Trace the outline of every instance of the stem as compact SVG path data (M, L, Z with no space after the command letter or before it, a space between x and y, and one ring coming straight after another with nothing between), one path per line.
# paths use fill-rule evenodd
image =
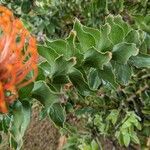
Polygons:
M95 137L97 138L95 138L100 150L104 150L103 149L102 145L97 136Z

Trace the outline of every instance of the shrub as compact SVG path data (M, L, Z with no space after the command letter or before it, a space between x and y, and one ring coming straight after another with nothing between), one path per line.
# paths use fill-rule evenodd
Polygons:
M48 38L42 43L38 44L38 51L41 58L38 67L38 76L35 83L31 83L19 90L19 100L9 106L9 114L1 116L0 126L2 131L9 134L10 138L10 145L16 149L20 149L22 145L22 139L25 131L30 121L31 110L31 106L37 99L42 104L43 108L41 112L41 118L48 116L66 137L68 137L68 142L63 149L70 149L74 148L84 150L96 150L102 148L101 142L103 138L107 138L115 144L120 144L121 146L132 147L137 143L142 148L146 147L150 132L149 128L150 116L149 112L150 104L150 79L150 46L149 23L149 15L141 16L137 14L140 8L140 14L150 11L144 6L150 3L135 3L138 9L134 10L127 2L123 6L123 1L120 1L121 6L115 5L117 7L107 10L115 14L119 11L122 15L108 15L97 28L93 28L82 25L78 19L75 19L73 29L67 38L51 40ZM127 5L132 16L125 20L128 15L124 15ZM82 22L88 22L86 16L85 19L80 18ZM43 7L49 8L48 2ZM109 8L114 3L108 3ZM37 28L38 32L42 29ZM107 8L102 6L103 10ZM98 24L93 23L95 27ZM24 21L24 16L21 15Z
M33 90L33 95L43 103L47 107L44 109L57 126L63 127L67 130L70 130L74 133L71 129L68 118L70 115L75 117L79 123L79 125L81 120L81 127L86 128L86 136L91 134L91 139L95 140L101 136L108 137L114 141L118 140L121 145L129 146L130 143L140 144L140 142L146 142L146 139L149 135L148 123L149 121L148 112L150 103L149 102L149 70L145 69L150 67L149 44L149 34L139 29L134 30L130 25L123 21L121 15L115 16L110 15L105 19L105 24L100 27L100 29L90 28L83 25L76 18L73 29L68 37L64 40L60 39L52 41L48 40L45 42L45 46L42 45L38 47L39 54L47 60L42 62L39 66L45 75L46 82L37 81ZM50 105L49 101L46 97L52 97L53 101ZM48 96L41 95L46 89L50 91L49 93L44 93ZM80 137L85 136L79 132ZM144 51L143 44L146 46ZM146 77L142 79L144 74ZM147 136L145 133L146 130Z
M117 0L119 1L113 0L101 0L103 1L97 0L69 0L71 1L65 0L12 0L4 0L0 3L12 9L16 16L21 18L24 23L29 30L40 37L45 33L48 37L55 38L64 37L69 33L72 28L74 18L76 17L84 24L91 27L97 27L99 28L101 24L104 24L104 18L109 14L115 14L113 15L121 14L125 20L132 24L136 22L141 25L142 29L148 30L148 26L143 22L144 16L150 13L149 6L150 8L150 2L145 0L141 1L137 0ZM146 19L147 21L150 19Z

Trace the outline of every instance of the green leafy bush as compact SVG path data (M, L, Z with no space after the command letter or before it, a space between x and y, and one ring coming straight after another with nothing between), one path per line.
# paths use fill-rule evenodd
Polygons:
M68 122L66 119L70 113L78 119L82 118L87 122L82 124L81 120L81 126L86 127L87 134L94 138L99 137L102 135L116 141L116 138L121 145L129 146L130 143L140 144L140 137L141 141L148 136L144 134L144 130L150 132L148 128L149 116L147 110L149 110L150 102L149 104L150 94L149 83L149 71L143 68L150 68L149 41L150 41L149 34L139 29L134 30L130 25L123 21L121 16L115 16L109 15L106 19L104 24L98 29L90 28L83 25L76 18L73 29L68 37L64 40L60 39L52 41L48 40L45 42L45 46L39 46L39 54L47 60L39 64L46 77L46 83L37 82L33 91L37 99L39 98L48 102L47 95L50 99L52 95L53 103L46 105L48 108L47 112L56 125L67 128ZM44 96L40 97L44 90L41 90L44 85L51 91ZM57 111L51 108L56 103L57 105ZM64 113L64 108L66 111L67 117ZM144 74L147 76L142 80ZM143 48L143 43L145 46L145 51ZM92 134L96 134L95 137L92 136ZM140 79L142 82L140 85Z
M22 5L21 9L16 9L16 14L20 16L28 28L32 29L34 33L42 32L47 34L49 37L54 35L55 37L64 35L72 25L74 16L78 16L83 23L89 26L94 26L99 28L93 28L82 25L77 18L74 22L73 28L68 37L61 39L51 40L47 37L43 44L38 44L38 51L42 58L39 64L39 74L35 83L23 88L19 91L19 101L15 102L10 108L10 114L6 115L1 115L0 130L10 135L10 145L16 149L20 149L23 143L23 135L30 121L31 107L35 100L39 100L43 108L39 117L43 118L49 116L50 118L61 131L64 135L68 136L68 143L64 146L64 150L74 149L87 150L96 150L102 148L101 140L107 138L117 145L119 143L121 146L132 147L136 144L145 149L147 145L147 140L150 135L150 79L150 29L149 31L150 16L145 14L149 13L149 9L147 9L149 5L148 1L137 2L137 1L132 2L120 0L118 4L117 2L104 1L103 5L99 9L99 1L89 1L86 3L83 1L73 1L72 6L65 2L54 2L50 5L49 1L37 1L35 6L33 2L23 1L16 1L15 4L10 3L10 7L19 8L20 2ZM79 10L79 14L74 15L75 9ZM116 14L120 13L121 15L106 15L109 13ZM52 14L47 12L52 7ZM65 14L73 14L66 17ZM36 14L37 9L40 15ZM69 27L65 24L69 23ZM103 10L104 13L100 15Z
M138 1L140 0L117 0L119 1L113 0L71 0L18 0L2 0L0 3L12 9L17 17L21 17L23 22L27 27L29 29L35 34L42 38L45 33L48 37L55 38L67 36L72 28L74 18L76 17L84 24L91 27L98 27L104 23L104 18L109 14L115 14L113 15L121 14L125 20L129 22L130 24L134 24L134 21L141 25L142 29L148 30L148 24L146 26L144 16L150 13L150 2L146 0ZM149 17L146 17L147 23ZM139 23L141 19L143 22Z

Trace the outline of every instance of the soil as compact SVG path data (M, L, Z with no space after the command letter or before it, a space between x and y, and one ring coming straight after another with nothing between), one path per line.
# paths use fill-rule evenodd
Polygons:
M49 118L44 119L40 121L38 115L39 117L40 108L38 104L36 107L35 105L33 109L31 121L27 131L26 132L24 138L24 144L22 148L22 150L57 150L59 140L60 136L58 130L50 120ZM2 144L0 144L0 150L11 150L8 145L8 139L6 135L4 135Z
M39 116L39 107L37 106L36 108L35 106L32 117L31 122L27 131L25 135L24 142L24 144L22 150L56 150L57 148L58 142L60 135L57 129L54 125L50 120L49 118L44 119L41 121L38 116Z

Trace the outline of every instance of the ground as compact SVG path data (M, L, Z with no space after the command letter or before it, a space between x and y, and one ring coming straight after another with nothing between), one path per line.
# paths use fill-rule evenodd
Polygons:
M55 126L50 120L49 118L46 118L42 120L39 120L39 115L40 109L39 105L33 107L33 108L31 121L27 131L25 134L24 139L24 144L22 148L22 150L61 150L62 144L63 146L62 142L64 139L62 136L61 138L57 128ZM102 139L102 143L104 150L113 150L113 144L110 140L106 139L104 142ZM5 136L4 140L0 146L0 150L11 150L8 146L7 136L6 138ZM114 149L117 150L140 150L140 148L139 147L131 148L120 148L119 144L115 146L118 147Z
M57 128L54 125L50 120L49 118L43 119L45 120L40 121L38 116L39 116L38 106L34 108L34 112L33 113L31 122L27 131L25 135L24 142L23 150L56 150L57 148L58 142L60 135L58 132Z

